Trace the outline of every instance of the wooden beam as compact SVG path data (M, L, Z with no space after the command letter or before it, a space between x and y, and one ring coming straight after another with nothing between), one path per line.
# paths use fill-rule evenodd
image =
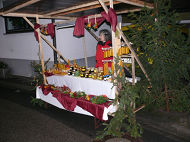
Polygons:
M41 34L39 29L37 29L38 35L39 44L40 52L40 57L42 69L43 81L44 79L44 84L47 85L47 82L46 77L44 73L45 73L45 68L44 63L43 52L41 38ZM39 23L39 19L40 18L36 17L36 22Z
M99 2L98 1L94 1L92 2L86 3L74 6L64 9L62 9L54 11L47 13L45 14L47 15L54 15L59 13L68 12L69 11L78 9L87 7L92 6L99 4ZM105 2L109 2L109 0L102 0ZM46 13L42 13L44 14Z
M63 16L52 16L40 15L36 14L22 13L12 13L4 14L3 12L1 13L0 14L0 15L4 16L15 17L31 17L35 18L37 16L40 18L57 19L69 20L74 19L74 20L77 18L73 17L75 18L71 17Z
M116 0L120 2L121 2L132 5L140 7L144 7L144 6L148 8L153 8L154 7L153 4L145 2L146 1L138 0Z
M66 58L63 56L62 55L53 45L53 44L46 39L44 35L41 34L41 38L55 51L56 51L59 56L62 57L65 62L68 63ZM30 26L34 29L34 27L33 23L29 22L31 21L29 20L25 17L23 17Z
M80 8L68 11L55 14L51 15L54 16L58 16L61 15L59 16L67 15L67 14L79 12L88 10L98 8L102 6L99 4L95 4L97 5L87 6L89 7ZM114 1L113 4L118 4L122 2L116 1ZM109 5L109 2L104 3L107 5Z
M55 26L60 24L64 24L72 22L76 20L77 18L78 17L74 18L76 17L72 17L58 16L52 16L53 17L62 17L62 19L67 18L69 19L65 21L59 21L54 23ZM137 9L132 9L126 10L116 11L116 14L120 14L132 12L140 11L142 9L139 8L135 8ZM85 28L98 42L98 37L91 31L89 30L85 27ZM96 13L96 18L101 17L102 17L101 14L97 14ZM95 15L91 15L91 16L88 17L90 18L94 18L95 16ZM41 26L41 27L45 27L48 25L46 24L42 25ZM48 16L48 17L52 17L50 16Z
M56 51L59 56L68 64L67 60L68 61L56 48L55 48L52 43L48 41L45 37L45 36L42 35L42 39L55 51Z
M119 14L117 15L122 14L133 12L141 11L141 8L137 8L133 9L129 9L117 11L116 10L116 14Z
M137 9L132 9L126 10L116 11L116 14L122 14L132 12L140 11L142 9L139 8L135 8ZM72 18L66 21L59 21L54 23L54 25L64 24L72 22L76 20L78 18L73 17ZM93 32L89 30L85 27L86 30L90 32L89 33L98 41L98 37L94 34L93 36ZM101 14L96 14L96 19L97 18L102 17ZM90 18L94 18L95 16L95 15L91 15L91 16L88 17ZM48 25L46 24L44 25L40 26L42 27L46 27ZM58 17L60 16L55 16ZM61 15L60 17L62 17Z
M127 39L124 34L121 30L117 24L117 27L116 28L119 33L124 41L127 45L131 52L134 56L134 58L135 58L137 62L144 74L148 81L149 81L150 85L151 85L150 79L147 74L143 66L137 56L135 52L131 46L131 45ZM102 0L99 0L99 1L101 4L106 13L108 13L108 8L107 7Z
M127 39L124 34L121 30L122 29L120 29L117 27L118 32L120 33L122 38L123 38L124 42L126 43L129 48L131 52L134 56L134 58L135 58L137 62L144 74L148 81L149 81L150 85L151 85L150 79L147 74L143 66L140 61L135 52L131 46L131 45Z
M133 109L133 113L135 113L139 111L145 107L145 104L143 104L143 105L139 107L134 110Z
M98 41L99 41L99 38L90 30L85 26L85 29Z
M30 5L40 1L41 0L29 0L25 1L21 3L20 3L17 5L14 4L12 5L8 8L3 8L5 9L3 13L6 14L17 10Z
M22 18L34 29L34 27L33 23L31 23L29 19L25 17Z

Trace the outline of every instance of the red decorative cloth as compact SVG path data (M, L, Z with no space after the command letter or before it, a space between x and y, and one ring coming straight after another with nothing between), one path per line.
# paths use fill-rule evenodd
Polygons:
M70 111L74 111L75 108L77 104L77 100L73 98L71 98L69 94L64 94L60 93L52 92L53 96L54 97L60 102L65 109Z
M104 65L102 61L103 59L104 61L104 54L102 49L105 48L111 47L109 46L113 43L110 41L108 41L103 44L98 43L97 45L96 54L96 68L99 67L104 67ZM110 58L106 58L106 60L113 60L113 57L108 57ZM108 62L108 66L111 67L111 62Z
M103 16L106 20L106 21L110 23L112 27L112 29L115 33L116 29L117 23L117 16L115 11L111 8L109 8L108 13L107 15L105 11L103 12L101 12L102 18Z
M105 19L108 23L109 21L112 26L112 29L115 33L116 29L117 21L117 16L115 12L111 7L108 12L108 14L105 13L107 12L101 12L102 17L96 18L96 23L97 21L98 27ZM86 23L87 25L88 21L88 19L84 19L88 17L89 16L85 16L77 18L76 22L75 23L74 32L73 30L73 35L78 37L83 36L84 36L84 27ZM89 18L89 22L91 22L92 25L96 24L95 23L95 18L91 18L90 20Z
M47 25L47 31L48 33L51 37L52 39L54 37L55 33L54 29L55 31L54 25L55 24L51 23Z
M44 73L46 77L54 75L55 74L51 73L46 72Z
M52 37L50 38L53 38L55 34L54 28L54 25L55 24L51 23L47 25L47 30L48 34ZM35 30L41 27L41 25L36 23L34 26L34 36L35 36L37 41L39 42L38 36L38 32Z
M53 90L50 85L45 87L46 86L42 85L39 87L41 88L44 95L48 95L49 93L53 91Z
M77 99L71 97L69 96L71 95L62 93L58 90L53 90L51 85L46 86L42 85L39 87L41 88L44 95L48 95L51 92L56 99L60 102L65 109L70 111L74 111L75 107L78 106L85 110L89 112L93 115L98 119L102 121L103 121L103 117L104 109L105 107L109 107L110 103L110 101L107 102L102 104L94 104L89 101L88 101L83 98L82 97ZM65 86L60 88L66 90L70 89L69 88Z
M108 102L101 104L94 104L82 98L81 98L77 100L77 106L81 107L83 109L89 112L93 115L98 119L102 121L103 121L103 115L105 106L106 107L108 107L110 102Z
M84 18L86 17L81 17L77 18L77 19L75 23L74 32L73 30L73 35L79 37L84 35Z
M37 41L39 41L38 34L39 33L35 30L39 28L40 28L41 25L36 23L34 26L34 36L35 36Z

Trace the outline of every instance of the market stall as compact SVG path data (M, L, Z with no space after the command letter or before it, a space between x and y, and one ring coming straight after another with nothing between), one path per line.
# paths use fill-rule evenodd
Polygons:
M144 68L131 46L131 45L121 30L120 23L117 23L117 19L116 14L126 13L133 11L139 11L141 7L145 6L144 1L138 0L119 0L115 1L111 0L105 0L91 1L87 3L78 1L78 6L74 5L74 7L71 2L71 7L67 8L59 9L60 10L55 9L45 14L45 11L38 13L22 13L18 12L12 13L20 9L27 12L26 6L36 7L32 4L36 3L37 6L39 2L41 4L45 1L35 0L31 0L19 4L12 8L2 10L1 15L6 16L17 16L22 17L33 27L36 39L39 44L41 61L43 78L44 78L44 84L37 87L36 92L36 97L46 102L62 109L66 109L66 110L95 117L96 118L102 120L108 120L108 114L111 114L117 110L117 103L114 107L112 103L111 105L111 100L117 96L117 88L113 87L113 83L110 78L117 75L114 72L114 60L105 60L104 65L104 71L99 71L93 67L88 68L87 58L85 53L85 59L86 67L79 67L75 62L72 65L69 60L65 59L57 49L46 39L45 35L49 35L54 36L54 26L71 22L76 21L75 23L74 36L84 36L84 28L94 28L98 28L105 20L110 23L112 31L112 47L110 47L104 51L104 58L120 56L125 54L131 57L132 71L132 79L127 79L132 82L133 86L136 82L135 77L135 59L146 77L150 82L150 80ZM45 70L43 57L42 42L42 38L58 55L58 64L55 64L51 69ZM98 13L87 13L87 15L82 15L75 17L64 16L71 14L91 9L101 8L100 7L104 8L104 12ZM66 21L61 21L44 25L40 25L39 18L44 18L67 19ZM115 11L113 7L114 4L119 4L122 3L128 4L134 6L130 9L126 9L122 11ZM36 24L35 25L30 22L27 17L36 17ZM108 70L108 62L110 62L112 67L111 70ZM121 44L121 38L124 40L125 44L122 48ZM149 8L153 8L152 4L148 3L146 5ZM85 39L83 45L84 50L85 52ZM115 36L116 29L118 33L118 36ZM108 10L107 5L111 5ZM64 62L60 62L62 58ZM121 61L121 67L123 64ZM100 10L94 11L96 12ZM95 35L92 36L96 37ZM64 6L64 0L63 3Z

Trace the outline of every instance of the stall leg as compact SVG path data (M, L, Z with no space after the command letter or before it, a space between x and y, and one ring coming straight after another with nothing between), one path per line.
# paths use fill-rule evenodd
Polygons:
M45 101L44 107L47 109L49 106L50 105L46 102Z
M108 121L101 121L95 117L94 118L94 129L96 129L100 127L101 125L102 127L102 123L106 123Z

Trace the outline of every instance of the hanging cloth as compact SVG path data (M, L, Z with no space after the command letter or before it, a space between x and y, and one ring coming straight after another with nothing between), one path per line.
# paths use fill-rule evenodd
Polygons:
M38 33L36 30L36 29L40 28L41 25L36 23L34 26L34 35L37 41L39 42Z
M51 23L47 25L47 32L51 37L52 38L53 38L55 34L55 30L54 25L55 24Z
M103 12L101 12L102 18L103 16L106 20L106 21L110 23L112 27L112 29L115 33L116 29L117 23L117 16L115 12L112 8L109 8L108 13L107 15L105 11Z
M116 29L117 21L117 16L115 12L111 7L108 12L108 14L105 13L107 12L101 12L102 17L96 18L96 23L97 21L98 26L105 20L111 24L112 28L112 29L115 33ZM77 18L76 22L75 23L74 32L73 30L73 35L79 37L84 36L84 28L85 24L88 24L86 23L91 22L92 25L96 24L95 23L95 18L89 19L90 20L86 19L84 19L88 17L88 16L85 16Z
M84 22L84 18L87 16L83 17L76 18L78 19L76 20L74 29L73 34L75 36L80 37L84 35L84 25L85 27Z
M54 25L55 24L51 23L47 25L47 31L48 35L52 36L50 37L53 38L55 34L55 32ZM35 30L41 27L41 25L36 23L34 26L34 35L37 41L39 42L38 36L38 32Z

